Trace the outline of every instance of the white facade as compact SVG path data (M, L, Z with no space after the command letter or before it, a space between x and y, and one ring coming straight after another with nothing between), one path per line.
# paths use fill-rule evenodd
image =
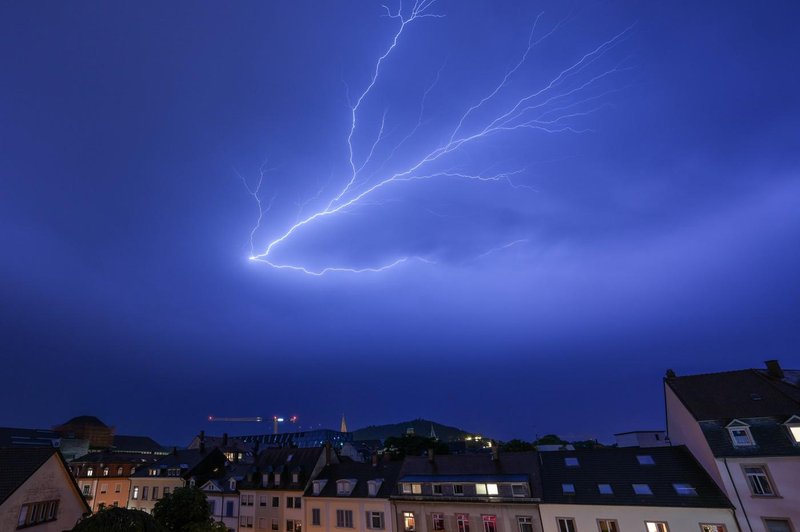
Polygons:
M607 505L551 504L540 504L543 532L561 532L558 526L558 518L574 520L575 532L597 532L602 530L600 520L616 522L618 532L662 532L655 526L648 528L648 524L665 523L667 532L703 532L702 525L722 525L715 532L739 532L732 510L709 508L689 508Z

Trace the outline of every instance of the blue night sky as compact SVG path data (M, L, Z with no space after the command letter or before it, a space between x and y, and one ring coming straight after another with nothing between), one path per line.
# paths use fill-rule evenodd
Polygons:
M556 432L568 437L609 439L614 432L663 427L661 378L668 367L682 374L760 366L769 357L800 368L800 43L798 2L555 2L439 0L407 24L370 89L371 75L403 22L375 1L3 2L0 6L0 345L4 378L1 425L48 427L79 414L94 414L124 433L148 434L165 444L185 444L197 431L268 432L271 426L208 425L206 416L299 415L301 427L336 427L343 411L351 428L423 417L504 439ZM382 272L306 274L283 265L318 273L328 268L376 269L405 260ZM456 127L464 113L498 88L503 86ZM520 64L535 23L534 46ZM445 153L416 166L439 147ZM309 218L271 249L266 247Z

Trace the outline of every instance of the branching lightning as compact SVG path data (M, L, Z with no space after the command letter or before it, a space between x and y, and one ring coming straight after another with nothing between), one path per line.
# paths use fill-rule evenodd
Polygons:
M355 267L331 266L315 269L304 265L280 262L275 258L276 250L303 230L333 217L350 212L353 208L382 204L373 197L380 190L415 181L454 179L479 182L499 182L513 188L531 188L512 179L524 173L521 169L498 172L476 172L453 166L443 170L433 163L447 162L447 156L495 135L507 135L528 130L547 134L584 133L590 130L575 125L576 119L592 114L605 106L601 99L618 89L592 94L602 81L625 69L622 62L591 76L584 75L588 69L626 38L633 26L627 28L585 53L540 87L526 92L507 103L502 102L501 96L511 80L529 59L536 46L555 33L566 21L562 20L537 37L542 17L541 13L535 18L524 52L496 86L461 114L447 138L407 164L400 170L381 176L386 163L394 156L398 148L413 136L422 125L426 99L438 82L442 68L423 95L417 124L394 146L373 174L365 178L361 175L376 155L376 148L390 136L386 134L387 108L383 112L377 133L364 157L359 161L356 154L355 137L361 126L360 113L363 103L372 96L382 71L409 26L423 19L444 17L432 11L436 0L416 0L409 9L401 1L395 11L383 5L386 16L398 24L389 44L376 61L367 85L350 104L350 122L345 141L349 171L344 184L331 198L324 207L310 214L302 214L303 208L321 195L322 189L312 198L302 203L296 221L265 245L257 246L255 240L262 227L264 216L269 212L275 196L265 206L261 195L267 165L262 165L256 186L252 187L240 176L248 192L254 199L258 208L258 218L250 233L250 260L263 263L275 268L295 271L314 276L335 272L360 273L385 271L410 261L435 262L429 258L417 256L401 256L381 265L361 268ZM517 239L509 243L497 246L475 257L479 259L529 240ZM478 111L490 104L498 106L500 110L486 118L476 118Z

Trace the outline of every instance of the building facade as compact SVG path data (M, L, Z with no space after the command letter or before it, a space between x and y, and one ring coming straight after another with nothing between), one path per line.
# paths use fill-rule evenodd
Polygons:
M685 444L735 506L740 528L746 532L797 532L800 528L800 370L783 370L777 361L768 361L766 370L751 369L701 375L679 376L670 371L665 379L665 396L669 437L672 443Z

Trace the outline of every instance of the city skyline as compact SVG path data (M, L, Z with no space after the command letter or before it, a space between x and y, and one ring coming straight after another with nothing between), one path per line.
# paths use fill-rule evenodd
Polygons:
M579 2L570 10L557 2L422 2L422 18L410 20L412 4L330 3L139 3L122 7L92 2L39 9L27 2L0 6L0 27L6 41L0 60L8 81L0 87L0 143L5 177L0 182L0 299L3 373L13 376L0 396L10 406L1 425L49 427L83 413L172 445L189 440L211 415L241 417L283 415L335 429L343 412L352 428L421 417L505 440L554 433L573 439L609 440L615 432L664 428L662 378L669 367L679 375L761 367L768 358L799 369L800 163L800 74L793 71L798 5L780 1L767 10L742 2L725 6ZM494 133L447 152L450 159L404 174L459 135L478 132L520 102L564 77L534 123L537 128ZM338 208L387 178L400 175L411 181L392 182L347 208Z

